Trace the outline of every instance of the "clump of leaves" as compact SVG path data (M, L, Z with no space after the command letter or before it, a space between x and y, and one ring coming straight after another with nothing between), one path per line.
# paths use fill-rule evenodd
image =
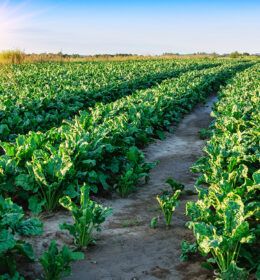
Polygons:
M40 262L44 270L44 274L42 276L46 280L59 280L71 275L71 267L70 263L73 261L80 260L84 258L84 254L81 252L72 252L68 247L64 245L62 249L59 251L56 245L56 241L52 241L48 249L42 256L38 261Z
M15 255L22 255L33 261L34 259L34 252L31 244L20 239L19 237L40 235L42 232L42 224L39 220L34 218L25 220L23 210L23 208L12 202L11 198L4 199L1 195L0 198L0 270L6 272L3 279L9 279L8 277L16 279L23 279L16 270Z
M248 279L248 277L249 273L244 269L237 266L235 262L236 261L232 261L228 269L228 270L225 271L221 273L221 280L241 280Z
M92 236L94 229L99 232L101 230L100 225L104 222L108 215L114 211L111 207L105 207L89 199L90 186L84 185L81 189L80 203L80 207L71 201L70 197L65 196L59 200L60 204L71 212L75 223L72 225L66 224L68 223L63 223L60 225L60 229L68 230L70 234L74 237L75 244L79 247L84 247L88 246L90 242L94 243Z
M153 217L150 224L151 226L151 228L155 228L156 224L160 217L158 216L154 217Z
M177 182L171 178L170 178L165 181L165 183L169 184L171 188L171 189L170 193L168 190L164 190L161 196L157 194L157 200L159 204L159 209L161 209L164 215L166 222L166 224L167 228L170 224L172 217L172 215L179 203L177 200L180 195L181 191L184 189L184 185L180 183ZM160 217L158 216L157 216L152 218L151 223L150 223L152 228L156 228L155 227Z
M12 277L10 274L6 273L5 274L0 276L0 280L24 280L24 277L23 277L16 271L14 275Z
M177 182L171 178L167 179L165 182L166 184L167 182L170 186L172 190L172 192L176 192L178 190L182 191L184 189L184 185L180 183Z
M203 129L199 131L198 131L200 138L200 139L205 140L205 139L209 139L211 138L213 134L211 130Z
M237 259L239 255L241 244L246 243L251 243L254 241L255 237L250 229L249 224L246 219L255 213L252 210L252 213L245 214L245 207L241 198L237 195L231 192L227 196L218 206L218 214L223 222L223 224L218 225L218 227L202 222L189 222L189 228L193 230L198 242L199 249L205 254L211 253L213 256L220 270L222 279L230 280L237 279L246 279L247 272L243 269L239 268L236 264ZM195 217L194 212L195 214L198 209L196 204L189 208L187 204L187 213L191 216Z
M197 244L195 243L192 244L187 241L183 241L181 245L182 255L181 253L180 259L183 261L187 261L189 259L190 255L196 253L197 251Z
M145 181L148 182L149 180L149 176L148 174L150 170L151 169L158 164L157 163L150 163L144 162L144 156L142 152L137 147L133 146L129 150L127 154L127 161L128 161L125 168L123 169L122 174L119 181L117 186L120 193L123 198L126 198L128 195L130 193L136 189L136 184L141 177L145 177Z
M177 190L173 195L169 192L168 191L164 191L162 196L157 195L157 200L161 208L165 218L167 227L169 226L172 218L172 215L176 208L179 204L179 200L178 202L177 200L181 192L180 190Z

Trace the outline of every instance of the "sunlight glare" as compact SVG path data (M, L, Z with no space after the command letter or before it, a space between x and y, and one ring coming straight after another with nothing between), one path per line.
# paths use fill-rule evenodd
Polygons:
M5 41L10 37L13 32L26 26L26 21L36 15L35 13L23 13L22 9L28 2L27 0L20 3L15 6L11 6L9 0L2 1L2 5L0 1L0 43Z

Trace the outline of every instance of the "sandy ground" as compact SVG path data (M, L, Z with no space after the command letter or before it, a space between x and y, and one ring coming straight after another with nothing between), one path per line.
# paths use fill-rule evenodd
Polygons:
M85 252L85 259L72 264L73 275L65 279L78 280L131 280L163 279L180 280L205 280L212 279L212 273L200 267L201 260L199 256L188 262L182 262L179 258L181 253L180 246L183 240L193 241L193 233L184 226L188 219L185 215L185 204L191 200L196 200L197 196L180 195L181 203L174 213L170 228L166 229L162 215L158 208L156 196L161 190L168 188L164 181L171 178L185 185L185 190L192 189L197 176L188 170L196 160L203 155L202 149L205 144L205 140L200 140L198 131L207 127L211 121L210 113L213 102L217 100L215 96L211 96L205 105L200 104L195 107L194 111L185 117L175 129L175 134L168 133L165 141L158 140L148 146L144 151L147 161L160 161L159 165L150 172L151 179L149 183L140 187L136 192L131 194L126 200L116 196L110 200L102 199L102 204L114 207L114 214L109 217L102 227L102 232L95 234L97 245L89 247ZM47 249L50 240L55 240L60 245L72 245L72 240L66 231L59 230L58 226L62 221L72 222L70 214L66 212L58 212L42 218L44 225L44 232L42 236L34 238L32 242L37 256ZM39 278L40 267L38 264L29 264L25 267L28 279L35 279L35 275L36 270ZM153 216L162 216L154 230L150 226L150 222Z

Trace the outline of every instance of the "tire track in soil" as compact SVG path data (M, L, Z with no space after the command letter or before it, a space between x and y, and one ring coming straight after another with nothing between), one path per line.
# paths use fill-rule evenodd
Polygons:
M109 217L102 227L102 232L95 234L97 245L89 247L86 251L85 260L72 263L72 276L65 279L76 280L153 280L158 279L181 280L210 280L212 276L209 271L200 267L202 257L198 256L191 261L183 262L179 259L181 252L180 247L182 240L195 241L192 232L186 228L185 224L188 220L185 214L185 204L191 200L197 200L197 196L188 196L182 193L180 206L174 212L170 228L165 228L161 211L155 210L158 206L156 199L157 192L169 187L164 183L169 177L184 184L186 190L193 190L197 175L191 173L189 169L195 161L203 155L202 149L206 141L199 138L198 131L209 126L211 121L210 114L213 103L217 101L216 95L211 95L205 104L198 104L190 114L186 115L175 129L174 134L166 133L166 140L157 140L143 150L147 161L161 161L150 173L150 183L141 186L135 193L130 194L127 199L120 198L116 193L112 199L102 199L103 205L114 207L114 214ZM72 241L70 236L64 231L59 230L58 225L64 221L68 222L73 220L67 212L59 212L44 220L44 232L41 237L30 240L35 248L36 255L41 255L51 240L55 239L58 245L64 244L71 245ZM153 216L162 216L154 230L150 226L150 222ZM40 265L35 264L25 270L36 271L39 276Z

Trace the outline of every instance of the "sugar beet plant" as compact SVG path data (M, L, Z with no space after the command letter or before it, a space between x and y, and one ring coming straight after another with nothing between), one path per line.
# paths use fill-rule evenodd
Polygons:
M127 197L128 194L137 188L135 185L139 180L140 178L145 177L145 179L146 183L149 179L148 173L150 169L156 165L158 163L145 163L141 165L140 166L140 162L144 163L144 156L142 152L136 147L134 146L129 149L129 151L126 156L129 161L127 165L126 164L126 168L122 173L122 174L118 183L118 190L123 198Z
M181 245L181 249L182 253L180 256L180 259L183 261L187 261L190 257L193 254L197 253L197 243L194 243L192 244L187 241L183 241Z
M5 273L1 277L0 275L0 279L23 279L19 274L16 269L16 259L17 255L21 255L33 261L34 259L34 252L31 244L24 241L21 239L24 237L39 235L42 233L42 225L38 219L25 219L24 216L23 209L16 204L12 202L10 198L5 199L0 195L0 271Z
M180 183L178 183L172 179L171 178L165 181L170 185L172 191L164 190L161 195L157 195L157 200L162 211L165 219L166 227L170 226L171 221L173 213L178 205L179 207L179 203L178 199L180 195L182 190L184 189L184 185ZM152 218L151 223L151 227L154 228L159 218L159 216Z
M212 114L215 118L213 135L204 150L208 155L198 160L192 168L192 172L202 172L195 184L199 194L199 201L187 203L187 214L192 218L188 225L193 231L197 241L199 249L205 254L212 254L220 271L219 276L225 280L247 279L248 272L256 272L256 277L260 279L260 252L258 244L260 235L259 225L260 211L260 172L259 157L260 153L259 146L259 110L260 98L259 94L260 86L259 75L260 69L258 64L237 75L219 94L220 100L215 107Z
M157 200L160 206L165 218L167 228L170 225L173 213L178 205L179 205L179 201L177 200L179 197L181 192L182 191L178 190L172 194L170 192L166 191L164 191L162 196L157 195Z
M43 279L48 280L60 280L71 275L71 262L74 261L80 260L84 258L84 254L81 252L72 252L68 247L64 245L60 251L58 249L55 241L52 241L47 251L43 253L42 257L38 260L41 264L45 273L42 275Z
M170 79L151 89L140 91L132 95L118 100L109 104L98 104L89 111L81 112L73 121L69 121L59 128L54 128L45 133L33 132L26 136L18 136L15 143L1 142L0 146L3 150L3 154L0 158L0 194L18 196L25 201L29 201L29 208L35 212L40 212L42 207L47 210L55 209L59 198L67 195L71 198L78 198L79 187L86 183L93 192L107 192L115 190L120 191L123 196L127 195L134 187L142 176L148 178L148 172L155 164L145 162L142 153L139 149L150 142L152 138L164 137L162 131L169 129L172 122L178 122L183 115L191 110L196 103L204 100L208 93L217 88L237 71L249 66L243 63L229 65L228 63L222 66L201 70L190 71L177 78Z
M60 199L60 204L71 212L75 223L71 225L64 223L60 225L60 229L68 230L69 232L74 238L75 243L77 247L83 248L94 242L92 234L94 230L101 231L100 225L104 222L108 215L110 215L114 210L110 207L111 208L104 207L94 201L90 200L89 196L90 188L86 185L81 188L80 207L71 201L70 197L66 196Z

